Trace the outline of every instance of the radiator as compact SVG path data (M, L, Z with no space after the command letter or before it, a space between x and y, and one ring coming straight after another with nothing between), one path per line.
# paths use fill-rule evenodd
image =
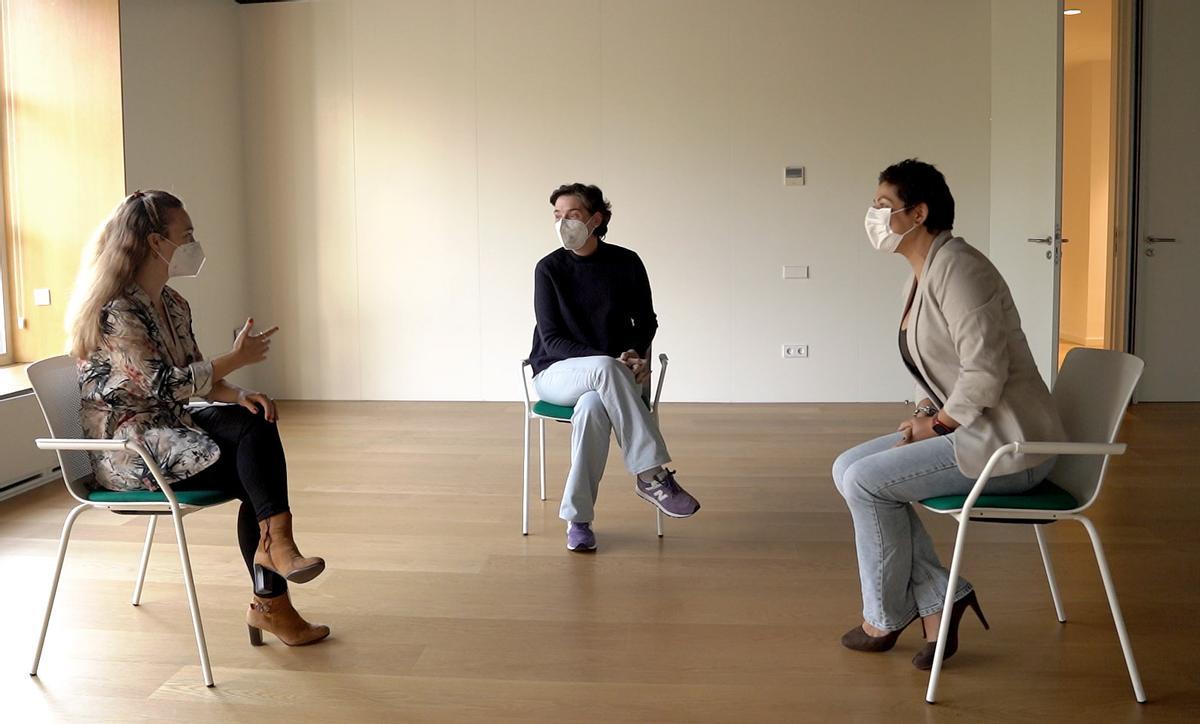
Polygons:
M50 437L42 412L33 393L27 392L0 399L0 501L59 478L58 459L54 452L41 450L36 447L34 440L40 437Z

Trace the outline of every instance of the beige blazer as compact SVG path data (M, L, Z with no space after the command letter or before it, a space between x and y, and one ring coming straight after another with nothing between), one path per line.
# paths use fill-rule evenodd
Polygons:
M1005 280L986 256L947 230L935 237L914 295L912 278L906 286L906 303L909 296L913 299L906 336L915 364L948 414L961 425L954 434L957 464L965 476L977 477L996 448L1013 441L1063 441L1067 438L1050 394L1038 370L1021 327L1020 318ZM1006 457L996 467L993 474L1008 474L1032 468L1044 461L1046 456L1023 455Z

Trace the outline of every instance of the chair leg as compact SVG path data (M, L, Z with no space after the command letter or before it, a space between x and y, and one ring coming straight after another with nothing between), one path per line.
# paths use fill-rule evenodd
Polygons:
M148 566L148 561L150 556L153 539L156 529L157 515L150 515L147 530L146 538L134 591L131 600L131 605L136 606L140 605L140 598L143 588L144 581Z
M214 683L194 582L182 519L182 513L176 509L172 514L178 544L182 570L195 634L204 682L207 687L213 687Z
M1066 623L1065 615L1057 585L1056 578L1044 534L1042 525L1033 525L1039 547L1055 609L1057 620L1061 623Z
M656 513L657 535L659 538L663 538L663 519L662 512L656 509Z
M528 535L529 499L529 469L530 465L529 454L529 436L530 420L526 415L524 422L523 469L522 519L522 535Z
M55 571L53 576L40 634L30 672L30 676L37 676L40 661L59 582L67 548L71 532L74 524L80 514L91 506L82 504L73 509L66 517L61 535Z
M540 464L540 499L545 502L546 498L545 448L545 420L539 417L539 442Z
M935 653L926 695L926 702L930 704L935 703L936 690L944 659L945 647L951 618L948 614L953 608L954 596L959 578L962 557L969 516L957 516L959 523L947 585L947 591L942 613L937 640L935 648Z
M1134 657L1131 644L1119 605L1114 585L1098 533L1090 519L1083 516L1075 517L1086 529L1091 540L1122 649L1136 700L1140 703L1146 703L1146 697Z

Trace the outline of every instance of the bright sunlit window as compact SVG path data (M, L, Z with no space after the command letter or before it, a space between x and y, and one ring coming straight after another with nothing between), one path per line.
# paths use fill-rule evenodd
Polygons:
M7 261L7 243L2 216L0 216L0 366L12 364L12 352L9 341L10 319L10 313L8 301L8 285L9 271ZM0 190L0 210L3 210L3 194Z

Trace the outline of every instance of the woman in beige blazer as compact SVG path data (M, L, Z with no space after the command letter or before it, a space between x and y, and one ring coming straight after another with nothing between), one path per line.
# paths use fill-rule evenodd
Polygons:
M917 384L919 403L912 417L902 422L897 431L847 450L834 462L833 477L852 514L864 605L863 622L842 636L844 647L878 653L892 648L902 630L919 617L928 643L912 660L919 669L930 668L949 577L911 503L930 497L967 494L995 448L1012 441L1065 439L1061 421L1029 349L1012 296L1003 278L985 255L951 233L955 203L942 174L931 165L911 159L885 169L865 222L869 240L877 250L902 254L914 269L896 335L901 357ZM985 491L991 494L1019 494L1041 483L1055 463L1051 457L1023 455L1007 457L995 469ZM986 625L972 585L960 578L944 656L956 652L959 620L969 606Z

